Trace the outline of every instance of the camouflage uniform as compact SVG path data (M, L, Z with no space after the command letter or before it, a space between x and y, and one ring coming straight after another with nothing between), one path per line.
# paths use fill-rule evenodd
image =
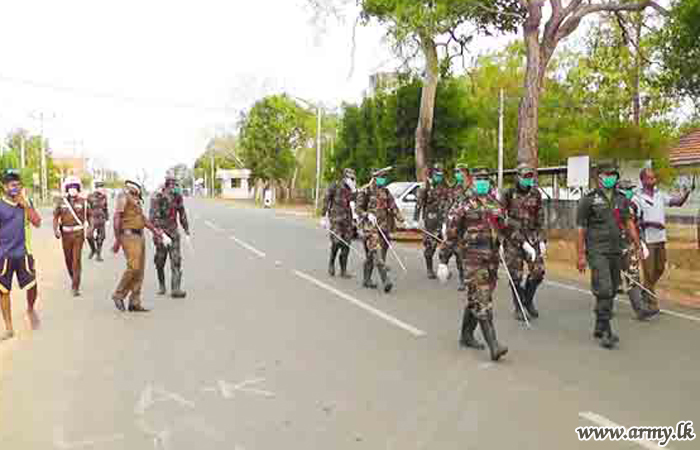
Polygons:
M357 206L364 238L364 246L366 257L364 265L364 279L363 286L369 288L378 287L372 281L372 273L376 265L383 283L385 292L390 292L394 285L389 279L386 264L386 255L389 245L386 239L390 239L390 234L394 227L396 221L404 223L404 219L399 210L392 195L386 187L380 187L373 181L370 185L361 191L358 196ZM373 171L373 179L384 175L384 171ZM376 219L376 226L369 218L371 213Z
M171 296L180 298L186 295L181 289L182 275L182 267L181 242L178 224L178 220L186 234L189 235L189 226L182 195L167 185L172 179L166 180L166 186L151 199L149 219L155 226L162 230L172 241L171 245L166 247L162 241L155 239L156 254L154 260L156 266L159 283L159 294L165 294L166 290L165 283L165 267L166 261L170 256L171 278Z
M97 261L103 261L101 254L103 243L106 237L106 223L109 217L108 202L106 195L98 190L96 190L89 195L87 201L89 206L90 214L88 218L89 224L87 235L87 240L91 250L90 259L96 256Z
M440 248L439 257L441 264L448 265L452 256L455 256L456 265L458 270L460 283L457 291L462 291L466 290L466 285L464 277L464 270L462 260L462 254L463 250L460 245L460 240L455 238L450 239L448 236L444 236L445 241ZM450 190L450 205L448 212L465 202L472 194L470 187L465 186L466 180L462 182L457 181L455 185ZM468 175L468 169L466 165L458 164L456 170Z
M340 251L340 257L341 277L348 278L351 276L347 273L347 265L350 249L350 245L356 234L356 229L353 217L354 213L353 209L356 197L356 193L353 186L349 186L343 179L330 185L327 190L323 203L322 216L329 215L331 233L329 233L331 244L331 249L329 265L329 274L335 277L335 258ZM355 178L355 172L351 169L344 170L344 178L352 178L353 182Z
M503 204L506 214L510 232L504 243L504 250L507 267L515 285L511 287L516 318L524 321L523 312L518 303L518 295L530 317L537 318L539 314L534 304L534 297L537 289L544 279L545 271L544 259L540 247L540 243L546 243L544 232L544 211L542 197L536 186L524 187L519 176L516 186L505 191L503 198ZM535 260L531 261L527 256L523 246L527 241L536 252ZM534 169L526 165L520 165L519 170L520 174L529 173L533 175L531 179L534 184ZM523 271L525 262L528 267L528 275L523 287Z
M435 181L433 177L438 176L443 177L441 168L437 165L430 170L424 187L419 190L417 203L414 215L414 220L416 221L422 218L425 228L428 233L424 233L423 242L425 263L426 261L427 274L429 279L437 279L433 267L433 257L437 249L439 242L435 237L429 236L431 234L443 239L442 232L442 228L451 203L450 188L445 185L443 180Z
M488 193L484 195L474 194L450 211L447 222L447 231L448 239L458 239L463 250L462 259L464 264L467 287L466 301L462 329L462 344L469 347L481 348L472 335L478 321L485 339L490 347L492 360L497 360L507 352L507 348L498 343L493 322L493 293L497 285L500 241L505 232L505 214L497 200ZM475 176L487 180L488 172L484 169L476 169Z

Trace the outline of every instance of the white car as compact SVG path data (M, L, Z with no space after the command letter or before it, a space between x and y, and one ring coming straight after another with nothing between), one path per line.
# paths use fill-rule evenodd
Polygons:
M393 196L397 206L406 220L406 226L397 225L397 229L415 229L419 225L413 219L417 201L418 191L423 184L419 182L393 182L387 186L387 188Z

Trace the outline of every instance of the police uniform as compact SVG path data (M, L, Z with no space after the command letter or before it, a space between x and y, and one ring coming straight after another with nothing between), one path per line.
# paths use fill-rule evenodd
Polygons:
M85 229L90 212L88 202L83 197L65 195L57 199L54 210L54 229L60 233L62 244L65 265L71 281L71 288L74 296L80 296L80 291L82 268L82 255L83 243L85 239Z
M493 321L493 293L496 287L498 278L498 256L500 241L505 232L505 214L499 203L489 192L488 183L484 184L483 180L488 182L488 170L481 168L474 170L476 192L450 211L447 222L447 234L449 239L459 239L463 250L462 258L464 266L467 286L466 303L463 316L461 342L465 346L480 349L484 347L474 338L473 333L478 323L490 350L492 360L497 361L508 352L507 347L499 345Z
M518 297L521 301L529 316L535 318L539 317L539 313L534 303L535 292L544 279L545 267L541 244L546 242L544 230L544 213L543 202L541 194L535 186L534 169L528 165L522 163L518 168L519 175L516 186L508 189L504 193L502 201L506 214L510 232L504 243L504 250L507 268L513 280L512 290L515 315L518 320L524 320L523 312L518 302ZM523 246L528 246L534 252L529 258ZM524 267L527 263L528 274L523 286ZM525 185L526 180L530 180L530 186ZM528 173L532 178L524 178Z
M328 271L330 276L335 276L335 264L336 256L340 253L339 259L341 271L341 277L350 279L351 275L347 273L347 266L350 249L350 245L356 234L354 205L357 195L355 189L355 172L351 169L345 169L343 173L343 179L331 184L328 188L323 201L322 216L330 221L330 231L329 236L331 245Z
M98 190L96 190L89 195L87 200L89 208L89 214L88 218L89 226L87 232L87 240L91 250L90 259L96 257L97 262L102 262L102 249L106 236L106 223L109 217L108 200L105 194Z
M189 235L189 225L182 195L171 187L166 186L152 198L149 217L152 223L166 234L172 242L169 246L165 245L162 240L156 239L154 241L156 252L154 259L159 283L159 294L163 295L166 291L165 280L165 267L168 257L170 258L171 278L171 296L175 298L183 298L187 294L181 289L182 277L182 264L181 241L179 226ZM166 184L176 179L173 178L166 180Z
M437 279L433 266L433 258L438 246L439 241L434 236L443 239L442 232L442 227L445 221L447 213L452 202L449 188L445 185L442 170L440 166L436 164L429 170L427 179L424 186L419 191L414 217L415 222L422 218L425 227L425 231L423 239L424 253L428 279Z
M378 270L384 286L384 291L388 293L393 288L393 284L389 278L386 263L386 254L389 247L388 240L396 222L405 222L399 210L391 193L384 185L378 186L377 179L384 179L388 170L374 170L372 174L373 180L369 185L358 194L357 208L363 230L365 257L363 287L374 289L378 286L372 282L372 275L375 265Z
M146 218L143 211L143 202L139 195L127 188L118 196L115 207L115 215L121 214L121 228L118 236L126 259L127 267L112 297L118 310L124 311L124 299L129 295L129 310L138 312L147 311L141 304L141 294L144 277L146 249L144 231L146 224ZM115 226L117 221L115 216Z

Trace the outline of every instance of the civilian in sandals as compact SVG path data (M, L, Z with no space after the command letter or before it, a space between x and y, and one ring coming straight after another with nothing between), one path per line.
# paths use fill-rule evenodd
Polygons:
M37 290L34 261L31 250L31 225L38 228L41 223L41 218L30 202L26 200L22 192L22 186L19 172L8 168L3 175L4 194L0 202L0 304L6 329L4 333L0 334L0 341L12 338L14 334L11 312L10 292L15 273L21 289L27 289L28 315L32 328L36 330L39 326L39 319L34 308L37 295Z
M55 204L53 225L55 237L61 239L66 267L71 280L71 287L74 298L80 296L80 289L82 265L82 251L85 238L85 229L88 223L89 207L87 200L80 196L81 188L81 181L76 177L71 176L66 179L64 185L64 196L58 198Z
M120 193L115 205L114 226L115 242L112 249L115 254L123 248L127 263L127 267L112 297L116 308L121 311L125 311L124 300L129 295L129 303L128 310L132 312L149 312L141 304L141 292L144 278L146 250L144 232L144 228L148 228L154 235L157 243L162 242L163 233L154 227L144 214L143 207L142 188L138 183L126 180L124 192Z

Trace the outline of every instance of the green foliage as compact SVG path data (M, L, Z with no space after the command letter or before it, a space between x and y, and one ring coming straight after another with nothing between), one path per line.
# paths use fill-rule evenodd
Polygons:
M34 195L39 194L32 192L34 185L34 175L40 176L41 170L41 139L39 136L31 135L25 130L19 129L9 133L5 139L6 146L9 150L0 157L0 169L12 168L16 169L20 169L21 163L21 143L24 139L25 153L25 168L21 170L23 184ZM46 158L49 189L57 187L60 182L60 175L51 156L50 146L47 144Z

